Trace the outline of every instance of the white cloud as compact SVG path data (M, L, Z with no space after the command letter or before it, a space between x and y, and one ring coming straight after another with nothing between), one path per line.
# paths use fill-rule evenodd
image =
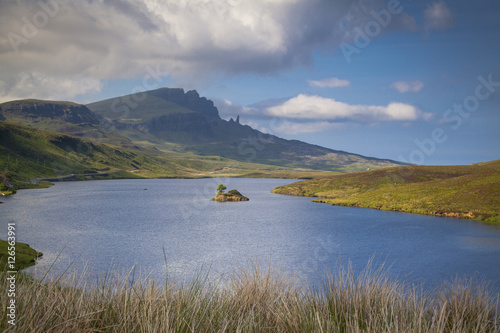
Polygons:
M38 72L27 73L23 72L18 76L17 80L14 80L14 84L8 87L9 93L0 95L0 103L13 100L31 98L41 98L53 100L70 100L74 97L79 95L99 92L102 88L102 81L91 78L82 78L78 80L69 79L64 77L60 78L50 76L46 76ZM0 91L7 90L4 83L0 78Z
M455 24L455 15L443 0L430 4L424 12L424 28L428 31L433 30L437 30L444 31L451 28L454 28Z
M326 78L328 79L318 80L319 81L312 80L308 80L309 85L313 87L318 87L323 88L327 87L329 88L346 87L350 85L350 81L346 80L342 80L337 78Z
M419 80L415 80L417 81L398 81L391 84L390 87L395 89L396 90L400 93L414 92L418 92L422 90L425 86L423 82Z
M386 106L364 105L352 105L324 97L300 94L280 105L267 108L265 111L266 115L286 118L299 119L330 120L349 120L359 122L371 122L404 121L415 121L421 119L427 119L430 115L409 104L393 102Z
M0 76L5 84L0 84L0 96L35 96L40 98L51 96L43 87L35 86L23 88L20 77L35 73L49 80L73 81L75 86L68 91L68 98L80 91L91 91L95 88L76 87L89 80L103 81L126 78L141 78L147 74L147 66L154 68L160 65L166 75L188 81L222 73L229 74L249 73L266 74L312 64L317 48L334 48L353 36L353 29L373 19L369 12L388 6L385 0L363 1L342 0L334 1L287 0L217 0L171 0L59 1L55 0L33 1L4 0L0 2L0 32ZM414 20L404 13L394 17L386 32L409 29L407 22Z

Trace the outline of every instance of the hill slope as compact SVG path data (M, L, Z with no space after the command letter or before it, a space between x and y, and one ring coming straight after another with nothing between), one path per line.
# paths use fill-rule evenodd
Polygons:
M46 131L6 122L0 120L0 170L9 170L19 180L54 177L61 175L79 174L110 173L120 171L128 172L128 174L121 173L120 177L134 177L135 173L147 177L188 176L193 173L202 171L213 170L213 166L207 163L185 159L170 159L159 156L154 156L140 151L102 144L98 144L88 140L55 132Z
M464 218L500 223L500 160L490 162L465 166L419 166L394 168L334 176L309 180L275 188L273 193L315 197L321 198L313 201L345 206L362 207L423 214Z

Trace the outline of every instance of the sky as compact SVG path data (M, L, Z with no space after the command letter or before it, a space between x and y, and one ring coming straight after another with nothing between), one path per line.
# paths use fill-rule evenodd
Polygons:
M193 90L214 101L223 120L240 116L240 121L262 131L288 139L296 139L334 149L370 156L426 165L472 164L500 158L500 2L496 0L418 1L414 0L138 0L0 0L0 102L29 98L73 101L83 104L161 87L176 87Z

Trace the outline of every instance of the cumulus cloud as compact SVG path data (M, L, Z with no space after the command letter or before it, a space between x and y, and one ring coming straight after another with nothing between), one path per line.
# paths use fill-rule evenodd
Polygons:
M324 87L333 88L342 87L346 87L350 85L350 81L346 80L342 80L337 78L326 78L328 79L318 80L319 81L312 80L308 80L309 85L313 87L326 88Z
M34 84L36 90L21 85L23 77L37 76L39 80L60 81L73 80L73 88L67 90L67 96L84 92L92 92L107 80L126 78L140 78L145 75L147 66L163 68L165 75L188 80L224 73L229 74L251 73L266 74L311 64L318 48L336 48L339 44L352 38L354 29L373 19L370 13L388 5L384 0L363 1L341 0L336 1L324 0L221 0L217 1L197 0L124 0L106 1L84 0L78 1L46 0L42 1L6 0L0 2L0 64L0 96L27 95L48 98L48 93ZM404 12L394 17L386 32L408 29L414 20Z
M358 124L372 125L382 122L400 122L405 125L418 120L429 120L433 114L423 112L416 107L408 104L393 102L385 106L369 105L352 105L316 95L300 94L292 98L267 100L248 106L243 106L225 99L212 98L219 111L219 113L224 119L235 118L239 115L241 124L248 125L265 133L280 135L293 135L305 133L314 133L332 130L345 130L346 126L350 126Z
M443 32L450 28L454 28L455 24L455 15L443 0L430 4L424 12L424 28L428 31L435 30L439 30Z
M416 81L398 81L391 84L390 87L396 90L400 93L414 92L418 92L422 90L425 86L423 82L419 80L414 80Z
M22 72L17 76L17 80L14 80L13 85L6 87L0 78L0 91L8 91L8 93L0 97L0 101L6 101L30 98L41 98L53 100L70 100L74 97L79 95L88 94L99 92L102 88L102 83L100 80L88 77L77 80L64 77L58 77L47 76L37 72Z
M411 121L415 121L421 119L428 119L430 115L409 104L393 102L386 106L366 105L352 105L332 99L314 95L299 94L299 95L291 99L280 105L267 108L265 111L266 115L272 116L296 119L311 119L332 121L339 120L346 120L360 122L364 122Z

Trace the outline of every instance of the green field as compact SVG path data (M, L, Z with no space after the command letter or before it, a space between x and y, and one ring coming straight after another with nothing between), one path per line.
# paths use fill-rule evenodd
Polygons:
M275 188L272 193L302 196L317 197L314 201L343 206L361 207L431 215L465 218L493 223L500 223L500 160L465 166L419 166L392 168L313 179Z

